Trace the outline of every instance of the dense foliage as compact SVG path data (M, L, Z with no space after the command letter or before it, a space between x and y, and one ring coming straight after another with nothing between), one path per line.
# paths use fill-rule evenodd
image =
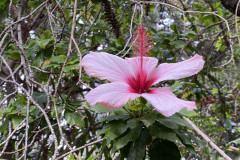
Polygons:
M0 0L0 7L0 111L0 157L4 159L60 159L64 157L69 160L76 159L127 159L132 160L147 159L156 160L161 159L166 160L182 159L222 159L221 155L204 140L185 119L189 118L218 146L233 159L239 159L240 130L239 111L240 92L239 63L240 40L238 13L234 14L235 9L223 8L229 5L219 0L150 0L146 1L112 0ZM154 45L150 52L152 57L156 57L161 62L171 63L183 61L197 54L204 56L205 64L203 70L196 75L177 81L170 81L162 82L157 86L171 86L172 91L181 99L196 101L198 108L194 111L182 110L170 117L166 117L157 112L151 105L141 98L128 103L121 109L114 110L108 109L99 104L91 106L85 101L85 95L93 88L107 82L87 75L80 66L81 59L91 51L102 51L122 57L129 57L133 56L131 48L136 26L143 24L150 34Z

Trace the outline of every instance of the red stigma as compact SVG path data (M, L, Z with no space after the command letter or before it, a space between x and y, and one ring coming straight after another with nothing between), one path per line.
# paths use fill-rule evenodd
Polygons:
M137 30L135 36L133 38L132 50L134 55L137 56L149 56L151 55L149 51L149 50L153 49L153 41L152 43L150 35L147 30L144 29L144 25L141 26L137 26L136 28Z

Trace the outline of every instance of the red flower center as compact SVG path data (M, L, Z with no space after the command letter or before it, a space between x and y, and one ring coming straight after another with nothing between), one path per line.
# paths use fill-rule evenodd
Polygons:
M152 49L153 45L153 43L151 40L150 34L145 30L143 25L141 26L137 26L137 31L135 37L133 38L134 44L132 44L132 50L135 56L140 56L140 68L139 72L137 76L130 79L129 78L129 83L131 87L135 92L140 93L145 93L149 89L153 82L153 80L147 81L147 76L143 69L143 56L147 56L150 55L149 50Z
M148 92L149 88L151 87L155 80L153 79L147 80L147 75L145 74L141 74L143 75L138 74L137 77L132 77L129 79L128 80L128 84L129 84L131 88L131 92L139 93L142 94L140 93L144 93ZM140 85L142 79L142 82L143 86Z

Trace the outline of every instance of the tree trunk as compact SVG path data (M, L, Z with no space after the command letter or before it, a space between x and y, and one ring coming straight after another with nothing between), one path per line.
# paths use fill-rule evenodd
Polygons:
M238 0L221 0L222 5L228 10L233 13L235 14L236 9L238 2ZM239 17L240 15L240 7L238 7L237 14Z

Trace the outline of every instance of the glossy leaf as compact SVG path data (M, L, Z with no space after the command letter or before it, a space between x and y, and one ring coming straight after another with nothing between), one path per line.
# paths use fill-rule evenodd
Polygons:
M78 114L73 112L65 111L64 117L69 124L72 125L76 125L80 127L80 128L84 127L84 123L85 124L83 119L81 115Z
M151 141L151 137L147 129L144 129L141 133L140 137L137 140L133 142L130 148L127 159L130 160L143 160L145 156L146 152L146 145L150 143Z
M149 153L150 160L179 160L181 159L181 155L178 149L178 148L174 142L172 142L165 140L155 139L153 142L153 143L150 148Z

